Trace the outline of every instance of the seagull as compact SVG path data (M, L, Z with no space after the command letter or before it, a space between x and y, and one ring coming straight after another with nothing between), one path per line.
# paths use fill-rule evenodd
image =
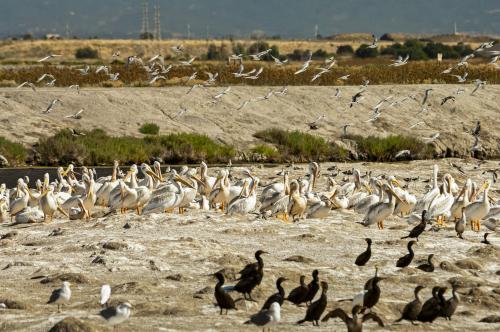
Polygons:
M421 122L418 122L410 126L409 129L413 129L415 127L426 123L423 121L419 121Z
M267 49L267 50L260 52L256 54L252 54L248 56L250 56L252 60L256 61L260 61L262 58L264 56L268 54L273 50L271 49Z
M433 135L430 137L424 138L422 139L427 141L427 143L430 143L434 141L438 138L439 138L440 134L441 133L437 133Z
M288 59L286 59L282 61L279 59L271 55L270 55L271 57L274 61L277 66L282 66L288 63Z
M78 112L72 115L65 116L65 118L69 118L76 119L78 120L82 118L82 114L84 111L84 109L80 109Z
M475 51L476 52L481 52L492 47L493 47L495 42L493 41L489 41L491 42L486 42L481 44Z
M341 126L342 130L342 134L343 136L347 136L347 128L353 125L351 124L345 124Z
M243 75L244 67L243 63L241 63L239 68L238 72L232 73L235 77L242 77Z
M79 95L80 91L80 86L77 84L73 85L70 85L68 88L68 90L75 89L76 89L76 90Z
M252 76L247 76L243 78L248 79L250 79L255 80L259 78L259 76L263 71L263 67L260 67L258 71Z
M129 56L127 59L126 67L128 68L128 66L134 63L138 63L142 65L143 65L143 60L136 56Z
M58 57L61 57L62 55L51 54L37 61L40 62L38 63L44 62L51 59Z
M468 74L466 71L463 76L457 75L450 75L457 78L458 79L458 83L462 83L466 82L466 78L468 75Z
M180 106L181 108L181 110L173 116L169 116L171 120L175 120L174 119L183 115L188 111L188 109L182 106Z
M486 81L483 81L479 79L477 79L473 82L475 83L475 87L471 93L471 95L473 95L477 92L480 87L484 88L485 84L486 86Z
M187 95L191 93L191 92L197 88L200 88L205 87L201 84L195 84L191 86L191 87L186 94Z
M328 72L330 72L330 70L329 69L321 68L317 68L321 71L319 73L315 74L311 80L311 82L313 82L317 79L319 78L324 74Z
M116 325L121 323L129 319L131 311L131 304L127 303L122 303L115 307L111 307L104 309L100 312L100 316L106 320L108 324L112 325Z
M101 65L103 66L99 66L96 70L95 73L98 74L103 71L107 74L109 74L109 70L108 66Z
M454 68L455 67L451 67L447 69L442 72L442 74L447 74L451 73Z
M431 88L424 90L424 96L423 100L421 104L423 105L426 104L427 101L429 97L431 91L433 91L433 89Z
M459 95L464 93L467 91L463 88L459 88L455 90L454 90L453 94Z
M269 325L274 325L278 324L281 318L280 311L280 306L278 302L273 302L268 309L262 310L255 314L250 317L250 319L243 324L253 324L257 326L266 328L266 327L270 329Z
M409 57L409 53L404 59L400 56L398 56L398 59L393 61L393 63L388 66L392 66L397 67L402 66L407 64L410 56Z
M243 61L243 54L233 54L229 56L229 57L230 62L231 60L236 61Z
M347 75L345 75L338 78L338 80L347 81L351 75L349 74Z
M288 92L288 88L285 86L279 91L274 92L274 95L281 96L283 96L287 94Z
M100 299L99 303L103 306L106 305L106 307L108 306L108 302L110 298L111 294L111 286L106 284L101 287L100 295Z
M480 151L481 149L481 144L479 142L479 138L478 136L474 136L474 142L472 146L471 147L471 152Z
M53 303L57 304L58 308L58 312L60 312L60 305L69 302L71 297L71 293L70 284L68 281L64 281L62 287L53 291L47 304L51 304Z
M326 64L329 64L333 62L335 62L335 57L333 56L330 57L324 60L325 65Z
M473 136L476 137L480 135L481 128L481 124L480 121L477 121L476 126L473 130L472 133Z
M166 77L164 76L156 76L148 83L151 85L155 83L156 81L160 80L164 79L162 80L166 80Z
M411 154L410 150L403 150L399 151L395 156L395 159L403 158L405 157L409 157Z
M447 102L450 100L453 102L455 102L456 98L453 96L448 96L444 98L443 98L441 102L441 106L442 106Z
M320 123L327 117L324 115L322 115L317 118L317 119L312 122L306 123L308 125L310 130L315 130L319 129Z
M174 52L174 53L179 54L183 53L184 49L183 45L181 44L179 45L177 45L169 48Z
M191 66L194 61L196 60L196 55L194 58L193 56L190 60L186 61L180 61L179 63L183 66Z
M120 51L115 51L114 53L113 51L112 58L116 58L120 56Z
M256 101L266 100L270 100L269 99L273 94L274 96L274 91L271 90L271 91L266 94L265 96L256 98Z
M204 72L208 75L208 79L205 83L206 87L207 86L215 84L216 80L219 75L219 73L217 73L213 74L209 72Z
M58 102L61 103L63 102L60 99L56 98L52 100L47 108L44 112L41 113L46 114L50 113Z
M86 136L86 134L82 132L80 132L73 128L70 128L70 130L72 134L72 136Z
M38 81L37 79L36 83L40 83L42 81L47 78L51 78L49 79L53 80L55 79L53 75L45 73L46 74L44 74L38 78Z
M336 88L336 92L334 96L337 98L340 98L341 94L341 92L340 88Z
M192 80L196 79L197 75L197 72L195 72L190 76L189 76L186 82L185 83L185 84Z
M54 79L46 83L46 86L52 87L55 86L56 79Z
M351 108L356 104L363 99L364 99L364 96L362 96L363 91L359 91L359 92L355 94L352 98L352 100L350 104L350 108Z
M147 62L149 63L156 62L154 61L160 60L161 63L165 62L164 61L164 59L162 55L160 54L158 54L154 56Z
M251 101L252 100L246 100L235 110L240 110L247 106Z
M231 87L230 86L225 89L225 90L218 94L214 96L213 97L214 100L218 100L222 98L225 95L231 91Z
M372 48L377 48L378 46L378 40L376 36L375 35L375 34L372 35L373 41L372 39L372 44L367 47L367 48L374 49Z
M490 62L488 63L491 64L496 64L496 62L500 59L500 55L498 55L493 57L492 57Z
M87 65L82 69L77 69L80 73L83 77L84 76L88 75L90 68L90 67L91 66Z
M113 81L117 81L119 78L120 73L115 73L113 74L109 74L109 80Z
M166 74L170 72L170 71L173 67L173 65L171 64L167 67L163 67L165 66L160 64L161 72L161 74Z
M307 60L305 61L300 69L293 74L296 75L297 75L302 73L306 71L310 65L312 61L312 54L313 53L309 52L309 55Z
M36 91L36 87L33 83L26 81L24 82L15 89L19 89L26 86L30 87L35 93Z

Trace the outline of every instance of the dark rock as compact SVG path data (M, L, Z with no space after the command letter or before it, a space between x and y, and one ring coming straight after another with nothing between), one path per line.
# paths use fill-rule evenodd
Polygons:
M104 243L102 247L105 249L112 250L118 250L127 249L128 247L128 245L126 243L122 242L117 242L112 241Z
M294 262L305 263L313 263L314 261L315 260L299 255L295 255L284 259L284 261Z
M500 323L500 315L493 315L485 317L484 318L480 320L480 322L487 323Z
M184 277L180 274L172 274L174 275L170 275L166 277L165 278L165 279L170 280L176 281L180 281L184 280Z
M77 273L64 273L66 274L62 274L51 277L48 276L41 280L41 283L44 284L55 282L59 282L68 281L71 283L76 284L86 284L90 282L88 278L81 274Z
M88 323L82 321L82 320L72 317L67 317L55 324L48 332L94 332L98 330Z
M0 299L0 303L3 303L6 307L8 309L12 309L25 310L29 307L26 304L18 301L6 299Z
M106 263L105 258L101 256L96 256L92 261L93 264L100 264L105 265Z
M483 269L482 265L481 265L474 260L472 259L464 259L455 262L455 265L459 267L459 268L473 270L481 270Z
M18 235L17 231L14 231L7 233L0 236L0 240L9 239L13 238Z

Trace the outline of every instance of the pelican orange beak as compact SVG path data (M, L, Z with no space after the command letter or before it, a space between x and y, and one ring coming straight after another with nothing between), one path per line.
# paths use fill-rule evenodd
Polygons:
M365 187L370 195L372 194L372 191L369 185L365 184L363 186Z
M397 179L393 179L392 178L391 183L393 186L397 186L397 187L401 188L401 186L398 180Z
M194 189L194 186L188 181L182 177L176 174L174 177L175 180L192 189Z
M392 188L389 187L389 190L393 196L401 202L405 203L409 203L403 198L400 198L395 192Z
M149 169L145 171L147 175L148 174L149 175L160 182L162 182L161 176L160 178L155 172L150 169Z

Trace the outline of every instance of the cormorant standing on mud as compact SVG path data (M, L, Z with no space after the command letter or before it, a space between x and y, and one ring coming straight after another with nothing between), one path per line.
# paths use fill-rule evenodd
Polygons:
M268 298L261 309L262 310L269 309L272 303L277 302L280 306L280 308L283 304L285 297L285 292L282 286L281 285L283 282L289 280L285 277L281 277L277 279L276 283L276 287L279 293L275 293Z
M430 254L428 257L427 262L416 267L419 269L425 272L434 272L435 267L433 261L434 254Z
M443 296L447 289L446 287L439 287L437 286L432 289L432 297L423 304L422 309L417 318L418 321L425 322L432 322L441 315L445 300Z
M309 306L307 310L305 318L297 322L297 324L301 324L307 321L312 321L314 326L319 326L319 321L322 315L326 308L327 304L327 295L326 295L328 288L328 284L324 280L321 284L322 292L320 298Z
M417 318L421 311L423 304L419 296L419 292L426 287L420 285L415 288L414 293L415 299L407 304L406 305L403 310L401 318L400 318L394 322L399 322L403 320L407 320L412 322L413 324L417 319Z
M234 301L230 295L223 289L224 281L225 283L224 277L222 273L218 272L218 273L214 274L218 281L215 287L215 290L214 295L216 299L217 303L220 308L220 315L222 315L224 308L226 311L226 315L230 309L236 310L235 302Z
M315 269L312 273L313 280L308 284L308 291L303 301L307 304L311 304L311 303L319 289L320 288L319 283L319 279L318 274L319 276L319 271Z
M358 266L363 266L370 260L371 256L371 247L372 241L370 238L366 238L365 240L367 243L367 249L356 258L355 263Z
M406 267L410 264L414 257L414 252L412 248L412 246L416 244L417 242L413 240L409 242L407 246L409 253L399 258L396 264L396 267L400 267L401 268Z
M295 304L296 305L300 305L300 304L305 302L305 298L308 292L308 287L305 283L305 276L301 274L300 279L300 286L299 286L295 288L291 291L290 292L287 298L287 300Z
M410 234L406 236L401 238L402 239L411 238L415 238L418 242L418 238L425 230L425 229L427 222L425 217L426 217L427 212L428 211L424 210L422 212L421 222L414 227L409 233Z
M251 295L252 290L261 283L263 276L263 271L264 263L261 257L262 254L268 253L259 249L255 254L257 262L246 265L245 268L240 271L240 277L238 283L234 286L234 290L244 295L244 298L255 302Z

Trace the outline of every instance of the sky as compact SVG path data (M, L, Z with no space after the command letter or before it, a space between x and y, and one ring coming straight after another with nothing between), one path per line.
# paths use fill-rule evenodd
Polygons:
M278 35L283 38L308 39L314 37L316 24L320 34L326 36L342 33L360 32L382 34L387 32L406 33L443 34L452 33L456 22L459 32L500 35L500 0L281 0L149 0L149 17L150 31L154 26L154 6L159 3L162 35L166 37L186 37L189 29L192 38L198 38L231 36L244 38L263 30L268 36ZM97 36L103 38L137 38L141 31L142 21L143 1L139 0L0 0L0 38L19 36L26 33L31 33L38 36L48 33L84 37Z

